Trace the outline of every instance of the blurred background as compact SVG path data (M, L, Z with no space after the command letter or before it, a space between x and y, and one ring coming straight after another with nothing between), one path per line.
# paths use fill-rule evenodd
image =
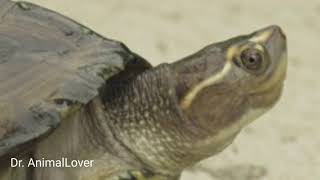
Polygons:
M159 1L139 0L27 0L59 12L91 28L104 36L122 41L131 49L144 57L156 65L163 62L172 62L196 51L210 43L222 40L245 33L249 33L255 30L271 24L278 24L284 29L288 38L289 60L289 69L284 93L281 100L274 109L242 131L233 144L222 153L204 161L195 167L191 168L183 174L182 180L320 180L320 53L320 0L314 0L266 0L262 1L246 0L230 0L226 1L210 0L163 0Z

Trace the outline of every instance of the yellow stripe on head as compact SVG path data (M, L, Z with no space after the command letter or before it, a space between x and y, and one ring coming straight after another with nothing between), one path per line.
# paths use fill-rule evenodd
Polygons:
M197 85L192 89L188 93L183 99L181 103L181 107L184 109L187 109L191 104L194 99L201 90L222 80L225 76L227 74L228 74L231 69L232 65L231 61L227 61L225 65L221 71L214 75L204 80Z
M239 46L232 46L227 50L226 57L225 55L226 62L222 70L219 72L204 80L190 90L187 94L183 99L180 104L182 108L183 109L187 109L191 104L194 99L201 90L216 83L221 81L230 71L232 67L232 61L234 57L239 51Z
M254 36L255 37L250 38L249 41L256 43L261 43L266 42L267 38L268 40L272 33L272 31L266 31L262 33Z

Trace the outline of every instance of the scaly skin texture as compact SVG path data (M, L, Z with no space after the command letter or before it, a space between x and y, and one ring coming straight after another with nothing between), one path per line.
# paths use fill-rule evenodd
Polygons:
M243 127L260 116L274 105L280 97L286 72L286 47L285 36L280 28L276 26L272 26L246 36L240 36L221 43L210 45L193 55L170 65L162 65L152 70L145 72L129 82L110 82L109 90L103 91L107 122L113 131L115 136L137 159L141 161L145 168L156 174L161 174L171 177L181 173L183 169L219 152L229 145Z
M112 179L119 174L124 173L128 170L151 172L150 176L142 174L132 173L139 179L145 178L158 180L178 177L182 169L203 158L201 154L197 157L189 156L192 146L191 144L199 137L196 128L182 113L175 94L174 83L170 78L173 74L167 65L163 65L153 70L145 72L134 79L117 87L116 81L110 85L111 89L106 89L103 94L109 94L104 97L99 97L94 100L72 118L64 122L59 129L38 145L35 155L36 159L60 159L62 156L70 159L95 159L94 167L95 171L83 169L67 169L55 168L37 169L35 172L35 180L46 179L53 180L58 177L62 179L84 179L97 180L102 177L106 177ZM141 94L141 90L148 88L149 90Z
M86 180L117 179L127 173L139 180L177 180L183 169L219 152L229 145L243 127L261 115L273 106L280 97L286 72L286 47L285 36L279 27L272 26L246 36L242 36L208 46L193 55L171 64L164 64L127 79L120 78L116 76L109 80L106 87L100 90L100 95L84 107L72 117L66 119L55 132L37 146L34 154L35 158L58 159L64 157L72 159L91 159L96 160L93 168L60 168L34 169L33 180L55 180Z
M106 173L90 173L83 169L67 169L49 168L36 171L36 180L45 178L62 177L67 179L88 178L94 180L104 176L111 178L115 174L126 171L127 169L151 172L150 178L147 174L144 178L157 180L166 179L176 179L180 174L183 169L215 153L219 152L226 146L231 143L234 136L217 141L206 147L200 146L196 142L209 138L212 131L206 131L199 124L194 122L185 115L180 108L175 88L178 82L171 78L176 75L167 63L152 70L145 72L129 82L118 84L115 81L110 84L111 89L105 89L103 94L108 94L108 96L97 98L75 117L78 121L67 121L47 139L40 143L35 155L36 158L57 159L61 157L66 157L72 159L95 159L95 171L106 171ZM238 105L231 101L220 108L223 108L231 104ZM143 175L139 175L132 173L142 180ZM147 88L150 90L142 93L141 91ZM111 168L114 172L108 172ZM103 161L108 162L106 165Z
M216 129L211 129L205 128L204 122L197 122L187 117L180 107L176 92L176 88L178 84L174 77L178 74L171 70L169 64L164 64L151 71L147 71L129 83L122 84L118 85L114 83L110 85L111 89L103 94L109 94L104 98L105 106L105 114L107 121L105 121L111 129L116 138L141 162L149 171L170 176L176 175L176 173L180 173L183 169L194 164L204 158L221 151L226 145L230 144L234 136L227 137L213 142L208 146L198 145L202 140L209 139ZM243 102L239 96L235 93L234 98L228 97L229 101L226 101L218 107L222 116L231 107L237 108ZM245 103L240 109L239 107L239 113L245 109ZM226 98L225 96L218 96L214 100ZM234 113L229 113L231 119ZM145 89L149 89L149 91L142 91ZM234 131L234 135L238 133Z
M179 107L175 92L175 80L172 78L174 74L170 70L168 65L163 65L153 70L145 72L134 80L124 85L120 84L117 88L115 83L110 85L112 89L106 92L107 96L104 97L105 107L105 115L109 121L105 121L111 128L116 137L131 151L133 155L137 157L147 168L158 173L167 174L172 174L172 172L180 172L185 167L195 160L188 160L192 144L198 136L196 128L187 118L182 112ZM148 92L143 90L148 88Z

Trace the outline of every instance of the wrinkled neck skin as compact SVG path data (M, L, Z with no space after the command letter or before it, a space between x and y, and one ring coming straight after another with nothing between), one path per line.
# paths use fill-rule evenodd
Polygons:
M218 121L229 110L230 118L235 115L230 111L233 111L241 101L237 96L230 98L230 102L221 101L221 107L215 107L209 106L223 99L219 96L210 100L205 106L200 102L194 106L200 106L205 110L209 108L213 110L212 114L208 114L208 120L191 111L199 109L192 109L189 111L182 110L179 104L179 99L177 95L177 87L181 85L177 78L178 74L172 70L171 66L166 63L155 68L140 75L135 79L124 84L112 83L107 87L113 87L106 92L103 101L105 104L105 116L107 120L105 122L111 129L113 134L132 155L141 162L142 166L154 172L167 175L175 175L180 173L183 169L196 163L203 159L213 155L229 145L239 130L231 133L227 136L221 135L220 140L212 137L219 133L218 128L225 125L225 119ZM217 114L213 114L215 112L220 112ZM226 110L222 111L223 107Z
M222 94L210 99L206 96L207 92L201 93L189 110L183 110L179 103L179 91L184 82L179 80L181 75L173 69L171 65L164 64L149 70L126 82L110 81L106 89L101 91L101 96L95 99L73 117L78 120L68 119L51 135L39 144L35 153L35 158L58 159L65 157L71 159L84 159L95 160L94 171L90 168L73 168L65 169L53 168L37 169L34 179L49 179L55 177L59 177L70 180L76 179L80 176L99 179L98 172L109 172L114 174L131 169L146 170L169 178L178 176L183 169L194 164L219 152L232 142L239 130L238 127L221 134L220 129L232 123L228 120L233 118L244 109L238 108L238 104L243 102L238 96L228 97L229 101L225 101ZM217 107L215 106L217 101L222 103ZM208 104L202 104L205 99Z
M141 74L134 79L127 82L114 82L108 85L109 89L104 92L105 96L103 100L105 108L105 116L107 120L105 122L111 129L113 134L130 153L140 162L142 166L155 173L174 176L181 173L182 167L189 166L192 158L189 154L188 150L192 147L192 143L196 137L195 132L195 127L188 121L179 107L175 91L175 80L167 64L164 64Z

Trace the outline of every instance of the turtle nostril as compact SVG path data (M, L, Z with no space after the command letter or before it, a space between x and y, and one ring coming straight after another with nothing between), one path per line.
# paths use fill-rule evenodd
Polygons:
M280 29L280 33L282 37L286 40L286 36L284 32Z
M282 38L286 40L286 36L284 32L280 26L276 25L269 26L271 27L269 28L273 29L273 33L275 33L279 34Z

